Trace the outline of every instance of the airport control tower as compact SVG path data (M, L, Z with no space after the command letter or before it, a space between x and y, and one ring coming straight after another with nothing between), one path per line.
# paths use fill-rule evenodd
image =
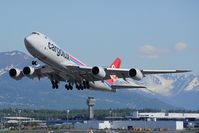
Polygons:
M93 106L95 105L95 101L97 101L93 98L95 97L88 97L87 102L89 114L89 118L90 120L94 118L94 113Z

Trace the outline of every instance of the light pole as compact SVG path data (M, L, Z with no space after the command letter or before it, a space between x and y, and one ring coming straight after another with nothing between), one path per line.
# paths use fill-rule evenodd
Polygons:
M111 108L109 112L110 118L111 120L112 114L112 110Z
M19 133L21 132L21 120L20 116L21 110L18 110L19 118Z
M68 119L70 111L68 108L67 113L67 125L68 123Z

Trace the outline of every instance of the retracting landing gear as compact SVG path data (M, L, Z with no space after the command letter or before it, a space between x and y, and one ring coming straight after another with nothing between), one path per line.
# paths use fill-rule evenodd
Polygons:
M85 83L85 88L90 89L89 81L86 81L82 83Z
M79 90L83 90L84 89L82 85L83 84L76 84L76 88Z
M84 81L80 84L76 84L76 88L79 90L88 89L90 88L89 82L88 81Z
M71 83L69 83L65 85L65 88L68 90L72 90L73 89L73 85L72 87Z
M58 89L59 88L58 83L58 81L56 80L51 80L53 90L54 89Z
M75 88L76 86L77 90L82 90L91 88L90 87L90 86L88 81L82 81L81 83L77 82L75 84ZM68 90L72 90L73 88L74 83L72 82L73 83L69 82L66 84L65 83L65 88Z

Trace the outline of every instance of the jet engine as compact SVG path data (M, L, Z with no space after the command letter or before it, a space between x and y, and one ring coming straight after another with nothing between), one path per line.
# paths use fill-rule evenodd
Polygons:
M99 79L103 79L106 75L106 73L104 69L105 68L103 68L96 66L92 68L92 73L95 77Z
M25 67L23 69L23 74L27 76L29 76L34 75L32 74L36 71L35 70L33 67L29 66Z
M23 76L23 75L22 71L16 68L13 68L9 70L9 73L10 77L11 77L16 80L20 80Z
M129 75L132 79L136 80L140 80L143 79L144 76L142 72L138 69L135 69L133 68L129 70Z

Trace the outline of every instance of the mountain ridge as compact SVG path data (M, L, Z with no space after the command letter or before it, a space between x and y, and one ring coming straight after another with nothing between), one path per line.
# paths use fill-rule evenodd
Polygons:
M147 86L147 89L124 90L120 90L115 93L106 93L98 91L91 91L87 90L81 91L77 91L76 89L72 91L66 91L62 82L60 89L56 90L51 89L51 85L47 78L39 80L32 80L25 77L21 81L16 81L10 78L8 74L8 70L13 67L17 67L22 69L24 67L31 64L31 62L34 58L31 57L22 52L14 50L16 51L0 52L0 59L3 60L0 66L0 107L12 107L35 108L48 108L52 109L75 108L87 108L86 104L86 100L88 96L94 96L97 100L96 108L138 108L167 109L188 109L195 110L199 109L199 105L197 102L199 99L197 96L199 93L199 76L191 74L177 74L155 75L150 75L145 78L140 82L129 79L130 81Z

